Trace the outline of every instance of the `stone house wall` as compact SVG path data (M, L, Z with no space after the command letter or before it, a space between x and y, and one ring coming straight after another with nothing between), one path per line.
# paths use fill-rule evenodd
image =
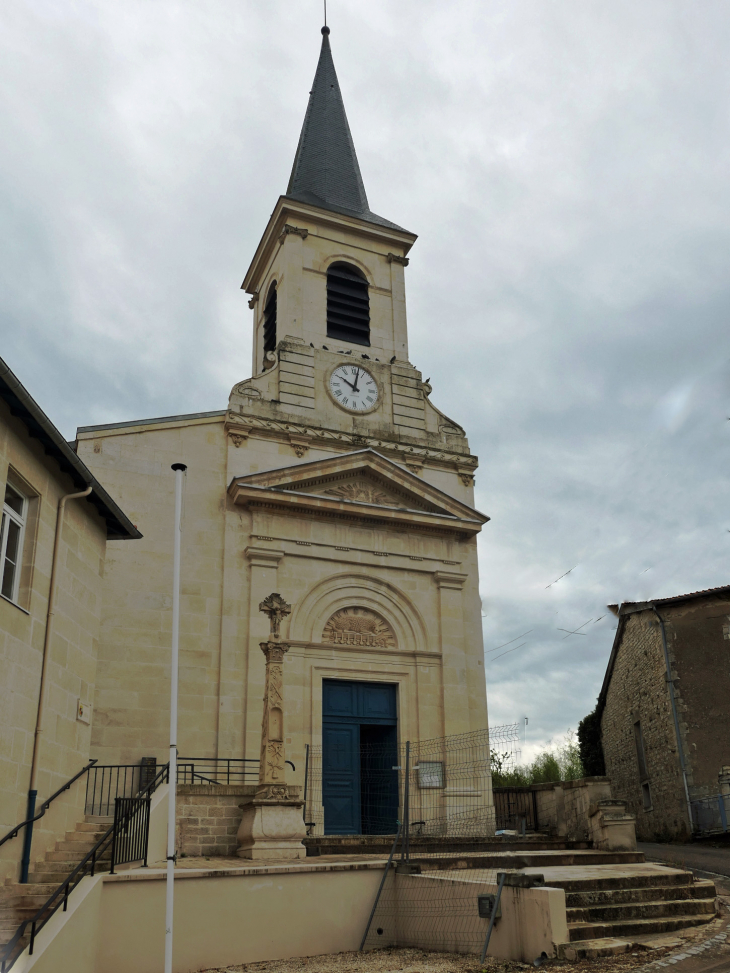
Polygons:
M673 671L676 675L675 686L689 772L690 799L713 796L719 793L718 778L724 765L730 764L730 622L730 598L726 595L691 600L659 610L667 621L666 630Z
M611 780L614 797L626 801L628 811L636 816L637 837L646 841L668 834L688 836L689 826L670 700L666 684L666 672L659 623L651 611L643 611L628 616L623 623L624 629L607 692L601 724L606 771ZM649 808L644 807L634 724L640 722L644 743L651 801Z
M691 830L669 693L660 625L653 611L641 609L621 618L620 640L606 694L602 720L602 739L607 772L612 781L614 797L627 801L628 810L636 816L638 837L645 840L660 837L687 837ZM657 607L664 621L690 800L719 793L718 776L730 759L730 655L730 599L725 595L689 598ZM641 779L635 729L638 720L643 738L647 777ZM642 783L648 783L650 804L646 807Z
M0 401L0 490L9 481L30 500L18 605L0 597L0 836L25 819L41 671L58 503L60 497L78 489L36 439L30 437L23 423L11 415L4 401ZM78 719L78 702L92 703L95 688L103 570L106 545L106 525L92 504L82 499L69 501L65 510L57 577L58 582L54 630L48 653L46 711L39 752L38 803L49 796L88 763L91 729L88 721ZM85 789L83 779L58 799L34 828L32 859L40 860L64 831L73 829L82 812ZM0 882L16 880L22 847L22 835L0 848Z

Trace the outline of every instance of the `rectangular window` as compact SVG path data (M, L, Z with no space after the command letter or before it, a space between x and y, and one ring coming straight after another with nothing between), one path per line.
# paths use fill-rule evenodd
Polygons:
M634 722L634 732L637 757L642 794L643 807L645 811L651 810L652 806L651 792L645 750L643 734L640 721Z
M5 493L0 531L0 591L5 598L17 603L20 579L22 554L28 507L28 500L15 488L8 483L5 488Z

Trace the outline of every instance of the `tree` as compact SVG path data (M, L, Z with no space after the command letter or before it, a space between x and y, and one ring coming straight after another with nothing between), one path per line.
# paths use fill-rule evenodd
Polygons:
M581 779L585 774L578 747L573 730L568 730L563 741L543 751L528 765L509 768L510 753L501 754L496 751L491 751L491 765L493 786L514 787L540 783Z
M593 712L586 716L578 725L578 735L580 758L587 776L604 776L606 772L602 743L601 724L601 713L597 704Z

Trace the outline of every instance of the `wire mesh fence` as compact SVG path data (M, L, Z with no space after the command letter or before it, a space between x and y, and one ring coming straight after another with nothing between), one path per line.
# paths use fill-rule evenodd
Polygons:
M351 732L353 728L323 734L323 746L308 748L305 764L304 811L308 835L395 835L398 821L403 821L405 839L431 836L478 837L495 834L495 814L491 783L491 763L490 746L497 735L503 745L518 742L519 723L513 725L423 741L398 744L394 736L375 738ZM405 811L406 792L408 796L408 816Z
M691 801L693 832L698 833L718 833L730 831L728 824L730 818L730 797L719 794Z
M391 847L395 865L387 869L363 943L365 950L395 945L478 954L482 951L497 888L497 871L491 864L485 840L495 835L495 816L491 790L489 734L485 731L405 744L399 752L399 830Z

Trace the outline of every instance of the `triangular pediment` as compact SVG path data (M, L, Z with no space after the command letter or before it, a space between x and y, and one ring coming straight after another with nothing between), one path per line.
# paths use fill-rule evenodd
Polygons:
M316 508L321 512L348 509L363 516L398 520L399 516L445 526L449 522L471 532L477 531L488 518L371 449L365 449L321 460L235 478L228 489L236 503L264 502L264 494L269 503L276 497L281 503L290 502L301 508Z

